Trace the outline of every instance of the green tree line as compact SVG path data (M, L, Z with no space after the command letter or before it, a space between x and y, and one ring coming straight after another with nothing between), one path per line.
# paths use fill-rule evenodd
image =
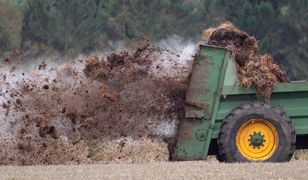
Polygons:
M56 51L64 54L75 53L88 53L92 51L99 50L112 46L113 42L121 40L127 42L146 36L153 41L163 39L171 35L177 35L190 40L198 41L204 29L221 23L228 20L241 29L255 36L259 40L260 52L271 54L281 67L286 70L291 79L308 79L308 41L307 37L308 27L308 0L220 0L157 0L153 1L143 0L46 0L0 0L0 56L15 49L22 49L33 53L33 54Z

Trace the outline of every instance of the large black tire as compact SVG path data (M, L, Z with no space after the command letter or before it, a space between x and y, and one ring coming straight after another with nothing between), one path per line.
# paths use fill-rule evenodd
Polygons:
M237 162L248 162L255 161L245 157L238 149L236 143L236 137L237 133L241 127L251 119L258 119L265 120L273 125L277 131L278 136L278 140L276 151L267 159L261 161L268 162L285 162L289 161L292 157L295 150L296 134L292 122L286 114L281 108L257 101L244 104L234 109L226 118L221 126L221 127L217 141L221 161L230 163Z

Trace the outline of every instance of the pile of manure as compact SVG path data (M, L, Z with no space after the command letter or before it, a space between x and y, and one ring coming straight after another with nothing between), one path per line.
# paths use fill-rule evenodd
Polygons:
M257 52L258 48L258 44L256 38L252 36L245 32L241 31L235 27L232 23L226 22L215 28L206 29L203 33L202 39L211 45L227 48L231 50L234 59L236 63L237 73L240 84L245 88L252 87L256 88L256 94L259 99L263 101L268 101L271 96L273 87L279 82L287 82L288 80L284 71L281 70L278 65L274 63L274 61L272 57L268 55L258 55Z

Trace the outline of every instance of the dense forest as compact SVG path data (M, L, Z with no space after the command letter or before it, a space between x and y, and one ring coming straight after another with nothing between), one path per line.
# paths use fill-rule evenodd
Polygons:
M286 70L291 79L308 79L308 41L307 37L308 27L308 0L236 0L232 1L226 0L157 0L153 1L143 0L46 0L0 0L0 54L3 58L6 53L15 50L22 50L35 55L48 52L58 52L62 54L79 53L87 53L107 48L117 41L130 42L144 36L156 41L175 35L197 42L200 38L203 29L220 24L225 21L230 21L243 30L255 36L259 41L260 53L270 53L279 65Z

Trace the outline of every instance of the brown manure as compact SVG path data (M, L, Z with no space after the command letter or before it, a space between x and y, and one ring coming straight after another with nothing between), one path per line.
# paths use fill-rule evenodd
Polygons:
M215 28L206 29L203 33L202 39L206 41L209 45L213 45L230 49L236 63L237 73L240 84L245 88L252 87L256 88L256 94L259 99L264 101L268 101L272 93L273 87L279 82L284 82L288 81L285 72L280 69L278 65L274 63L274 61L272 57L268 55L258 55L257 52L258 48L258 44L256 38L252 36L245 32L241 31L235 27L232 23L226 22Z

